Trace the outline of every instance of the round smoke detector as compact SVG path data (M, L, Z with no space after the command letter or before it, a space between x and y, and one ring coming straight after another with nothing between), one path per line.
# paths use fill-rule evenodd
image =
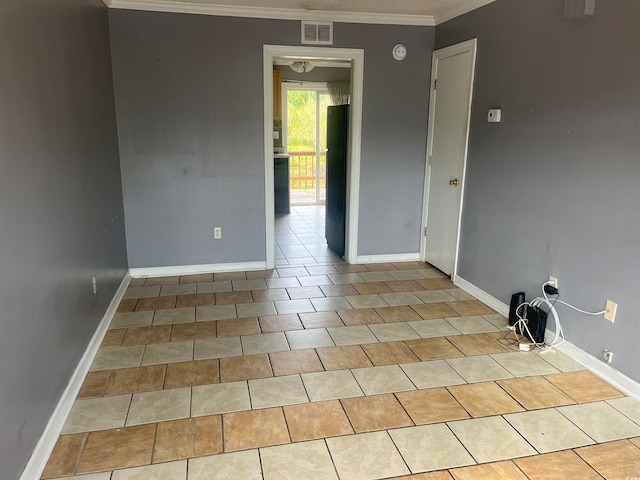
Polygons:
M397 60L403 60L407 55L407 49L405 45L401 44L398 44L394 46L392 53L393 53L393 57Z

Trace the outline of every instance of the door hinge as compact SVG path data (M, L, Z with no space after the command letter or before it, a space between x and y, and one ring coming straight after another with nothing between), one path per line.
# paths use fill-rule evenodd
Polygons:
M427 227L424 227L423 235L426 237L427 235Z
M437 79L435 79L434 82L434 87L433 87L435 91L437 88Z

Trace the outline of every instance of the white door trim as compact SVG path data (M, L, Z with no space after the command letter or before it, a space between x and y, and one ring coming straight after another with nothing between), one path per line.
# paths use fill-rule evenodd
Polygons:
M433 145L433 140L435 113L437 66L440 59L471 52L472 60L469 101L467 112L467 121L465 127L465 140L463 160L459 191L460 195L458 205L454 251L454 262L451 277L455 281L457 273L460 237L460 230L466 178L466 168L468 153L468 146L473 92L477 52L477 38L434 51L432 58L431 86L430 91L429 119L426 166L423 199L423 214L420 247L420 258L426 262L426 241L425 230L427 226L429 203L429 195L431 160Z
M265 196L266 244L266 269L274 269L275 261L274 165L273 155L273 56L288 56L308 58L316 57L347 60L352 61L350 125L350 133L348 166L345 259L348 263L357 263L360 174L362 115L364 72L364 50L320 47L264 45L263 50L264 119Z

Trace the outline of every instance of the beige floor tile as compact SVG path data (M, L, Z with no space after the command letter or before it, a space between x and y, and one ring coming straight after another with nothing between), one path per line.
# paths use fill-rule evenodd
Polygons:
M330 274L329 277L335 285L348 284L352 284L363 283L365 280L356 273L348 273L346 274Z
M191 390L188 386L183 388L170 389L158 391L138 393L134 394L131 403L127 417L126 426L130 426L186 418L190 416L191 394Z
M633 438L629 439L629 441L640 448L640 437L635 437L637 438Z
M322 348L318 348L317 352L326 370L339 370L372 366L371 362L360 346L355 345L351 346L330 347Z
M640 470L640 449L628 441L624 440L593 446L587 447L576 450L577 454L603 476L609 480L618 480L633 479L638 477Z
M314 349L301 350L281 352L274 352L269 355L274 375L279 376L314 372L323 371L324 369Z
M224 443L225 452L229 452L290 443L290 439L282 408L270 408L260 410L223 414L223 421Z
M482 417L523 411L525 409L494 382L487 382L447 387L449 391L470 414L473 417Z
M575 402L556 387L545 379L541 377L527 377L525 378L516 378L496 381L498 384L528 410L532 410L574 404Z
M543 409L528 412L505 415L504 417L539 453L549 453L555 451L564 450L594 444L593 440L562 415L556 409Z
M379 307L383 307L389 305L380 297L382 296L375 294L370 295L362 295L346 296L345 298L353 308L357 309L374 308Z
M173 309L175 308L176 296L162 296L164 297L146 298L142 298L137 302L136 307L136 311L154 310Z
M426 279L422 279L417 282L423 289L428 290L442 290L455 288L454 284L449 279L443 278L430 278Z
M384 280L392 280L393 278L390 274L382 275L378 273L373 273L369 272L360 276L368 282L364 283L355 284L354 287L360 295L367 295L384 293L388 293L392 292L390 288L385 285L382 280L378 281L371 281L368 279L376 278L380 278L385 277Z
M481 316L474 316L452 317L446 319L454 328L464 334L469 334L493 332L498 331L498 328L490 322L485 319Z
M448 304L444 303L434 302L436 303L427 303L419 305L413 305L412 308L424 319L445 318L453 317L459 315L453 309L448 306Z
M585 370L585 367L570 358L556 349L544 350L536 352L541 358L549 363L562 372L571 372Z
M309 299L296 299L294 300L285 300L275 301L275 307L278 314L297 314L301 313L314 312L315 310L312 304Z
M327 329L333 340L337 346L356 345L370 343L378 343L377 339L366 325L356 325L358 326L335 327L331 327Z
M306 268L309 273L313 276L331 274L338 273L338 270L332 265L319 265L317 266L307 266Z
M387 366L382 366L353 369L352 372L358 383L366 395L372 395L399 392L417 389L401 368L397 365L389 365Z
M86 376L77 398L84 398L99 397L103 395L105 390L106 385L111 373L111 371L106 370L104 371L89 372Z
M395 323L388 323L372 325L369 326L370 329L378 339L381 342L390 342L407 340L418 339L421 337L405 322L397 322Z
M237 318L236 306L232 304L228 305L219 305L196 307L196 320L197 322Z
M259 318L259 321L262 333L269 333L286 331L299 330L304 328L297 314L289 314L285 315L265 316Z
M523 377L541 375L548 375L560 372L533 352L522 352L518 351L508 353L494 354L490 356L517 377Z
M144 354L142 361L142 365L151 365L160 364L181 362L193 360L194 350L194 341L190 340L189 341L175 342L147 345Z
M153 462L157 463L203 456L217 454L222 452L222 421L220 415L190 418L159 423L158 425L153 458Z
M410 327L415 331L416 331L421 338L430 338L450 336L460 335L461 333L453 327L450 323L443 319L431 319L427 320L419 320L407 322Z
M413 421L416 425L436 423L469 418L469 414L465 411L452 395L444 388L433 388L430 389L396 393L396 396Z
M272 377L273 375L268 355L264 354L258 355L243 356L224 358L220 360L220 378L221 382L228 382L253 379Z
M345 297L337 296L332 297L311 299L311 303L317 312L332 311L337 311L352 308L351 304L347 301Z
M187 480L187 460L166 463L130 468L113 472L112 476L112 480L160 480L164 479L183 480Z
M389 272L397 270L391 263L387 262L383 263L367 264L366 266L368 271L374 273L383 273L391 276ZM368 274L364 272L363 277Z
M225 337L227 338L204 339L199 339L195 340L194 357L196 360L237 356L242 355L242 349L240 337Z
M233 291L244 291L263 290L268 288L264 279L248 279L244 280L232 280Z
M217 322L217 337L225 337L245 335L251 335L260 333L260 327L258 323L258 320L255 316L251 318L243 318L219 320Z
M454 310L461 316L468 316L479 315L492 314L496 313L495 311L481 302L477 300L465 300L461 301L448 302L447 305Z
M154 312L152 311L143 311L139 312L130 312L116 313L110 325L109 329L122 328L128 328L142 326L147 326L152 324Z
M412 475L397 477L393 480L454 480L447 470L438 471L423 473Z
M618 411L605 402L596 402L562 407L558 407L558 411L574 423L593 439L599 443L633 437L640 435L640 427Z
M280 278L284 278L291 277L306 276L310 273L302 266L299 267L283 267L277 268L277 272Z
M81 434L67 435L61 435L58 439L42 474L41 478L47 478L58 477L66 475L73 475L75 471L79 459L87 437L86 433Z
M335 268L342 273L354 273L367 272L369 271L365 265L357 264L337 264L339 265L335 265Z
M446 292L451 295L457 300L461 301L472 300L477 300L474 296L459 288L452 288L450 289L445 289L445 293Z
M140 425L142 426L120 428L116 429L90 433L80 460L77 473L86 473L125 468L150 464L156 429L156 425ZM108 450L109 454L105 455Z
M127 329L123 328L118 329L111 329L107 331L104 337L100 346L101 348L106 347L118 347L122 345L122 341L127 330Z
M389 272L392 277L396 280L421 280L425 278L423 274L424 269L417 269L415 270L397 270Z
M57 480L111 480L111 471L107 472L93 473L83 475L69 476L61 477L57 477Z
M304 349L333 346L335 344L325 328L315 329L287 332L286 333L286 337L288 341L289 345L292 350Z
M619 411L632 420L637 424L640 425L640 401L630 397L625 397L617 399L609 400L608 399L607 403L612 406Z
M489 314L487 315L482 315L483 318L491 323L495 326L501 331L505 331L508 327L508 318L500 314Z
M156 390L161 390L164 384L166 367L165 365L147 366L113 370L106 386L105 395L116 395Z
M216 305L240 304L251 303L253 302L253 298L250 291L233 291L229 292L219 292L215 293L215 301Z
M180 295L177 297L176 308L197 307L215 305L215 298L213 293L203 293L195 294L195 292L192 294L184 295Z
M378 395L345 399L340 400L353 427L357 433L384 430L401 427L414 426L412 421L396 398L391 394Z
M341 310L337 312L340 316L345 325L351 326L354 325L361 325L383 323L382 318L376 313L374 309L368 308L362 309L355 309Z
M307 313L299 314L300 319L306 329L329 327L338 326L343 326L344 324L338 315L335 311L327 311L323 312Z
M298 277L298 280L303 287L308 286L327 286L333 284L328 276L329 275L314 275L308 276Z
M232 291L232 286L231 281L216 281L212 282L197 282L197 292L198 294L223 292L228 291Z
M384 301L384 302L390 306L403 306L421 304L423 303L422 300L413 293L409 292L395 292L391 293L383 293L379 295Z
M476 463L459 441L444 424L435 424L397 429L389 432L400 453L413 473L470 465Z
M318 440L298 444L275 446L276 447L261 448L260 451L264 480L298 480L302 478L307 478L311 473L314 479L323 480L337 480L338 478L325 442Z
M327 401L285 406L284 411L291 436L292 442L298 442L350 434L354 433L350 423L338 399Z
M246 278L250 280L251 279L258 279L277 278L277 272L273 268L268 270L261 270L249 271L245 272L246 274Z
M373 432L332 438L326 440L339 476L341 478L368 480L391 477L408 474L409 470L392 441L387 432Z
M219 273L214 273L214 282L222 281L226 281L241 280L246 279L246 275L245 272L223 272Z
M464 354L459 350L446 338L426 338L428 339L409 340L404 343L423 361L428 360L445 358L460 357Z
M447 424L473 457L479 463L486 463L533 455L537 453L504 418L498 416L448 422Z
M503 462L493 463L453 469L451 472L455 480L483 480L487 479L498 480L528 480L527 478L512 461L507 461Z
M269 289L284 288L293 288L301 286L298 280L294 277L287 277L285 278L269 278L265 280Z
M453 358L445 360L468 382L472 383L499 380L513 377L513 375L506 370L488 355L481 356Z
M166 296L195 294L197 289L196 283L189 284L183 284L167 285L163 285L161 288L160 296Z
M125 425L125 420L131 399L131 395L121 395L117 396L75 400L62 430L62 434L69 434L117 428Z
M181 341L197 339L214 338L217 336L217 327L215 321L211 321L207 322L188 323L172 325L171 341Z
M201 360L168 364L167 369L164 388L168 389L182 387L203 385L217 383L220 381L219 372L219 364L217 359L209 359L207 360Z
M323 298L324 294L323 293L318 286L307 286L305 287L292 287L286 289L289 297L292 300L304 299L317 298Z
M423 289L419 284L412 280L391 280L384 283L394 292L413 292L423 290Z
M206 282L213 282L213 273L204 273L202 274L198 274L182 275L180 278L180 283L183 284L193 283Z
M159 286L130 286L126 291L123 298L127 299L134 298L146 298L157 297L159 296L161 287Z
M425 291L413 292L422 302L427 303L435 303L455 301L455 297L443 290L423 290Z
M624 395L604 381L589 371L582 371L578 372L565 373L554 375L549 375L544 377L561 390L579 403L591 402L623 397Z
M281 300L288 300L289 296L287 293L286 289L283 288L279 289L255 290L251 291L254 302L271 302Z
M320 288L323 292L326 297L340 297L350 295L354 295L358 294L353 285L347 284L339 284L333 285L320 286Z
M301 377L309 397L310 401L314 402L337 399L356 397L364 395L350 370L340 370L338 371L322 372L302 374Z
M397 364L404 363L417 362L421 360L402 342L383 342L385 343L369 344L363 345L363 348L367 355L376 366Z
M146 279L144 285L147 286L155 286L170 285L174 285L179 283L180 277L178 276L166 276L164 277L151 277Z
M418 320L422 318L417 314L415 310L407 306L395 306L393 307L383 307L375 309L376 313L387 323L400 322Z
M276 309L274 307L274 302L255 302L253 303L237 304L236 307L238 318L254 317L265 316L271 316L282 312L276 312Z
M401 367L414 384L420 389L432 388L453 385L464 384L465 380L444 360L436 360L417 363L402 364Z
M570 450L518 459L514 461L520 469L525 473L530 480L564 480L569 479L592 480L602 480L602 477L598 474L574 452Z
M140 366L145 348L142 344L138 346L122 347L114 347L100 348L90 368L91 371L107 370Z
M197 386L192 388L192 399L191 416L195 417L250 410L251 408L248 386L246 381Z
M198 458L189 460L189 480L212 480L212 472L216 472L218 478L223 479L263 480L259 454L257 449Z
M264 379L248 380L252 408L257 409L304 403L309 401L308 397L301 379L299 375L291 375Z
M128 328L122 342L122 346L143 345L145 344L169 342L171 334L171 325L163 325L159 326L150 326Z
M483 333L477 334L470 334L448 337L448 340L466 355L481 355L495 353L501 353L506 352L506 348L501 345L488 335Z
M157 310L154 315L153 321L153 325L162 325L195 322L195 315L196 309L193 307L187 307L183 308L175 308L164 310Z
M252 355L264 353L269 353L282 351L286 351L290 349L284 333L282 332L278 332L272 333L254 335L241 336L242 349L243 355Z
M117 309L117 312L133 312L137 303L138 299L136 298L131 298L129 299L123 299L120 303Z

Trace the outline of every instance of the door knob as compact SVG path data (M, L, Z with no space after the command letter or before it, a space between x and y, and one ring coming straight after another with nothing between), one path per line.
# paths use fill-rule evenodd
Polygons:
M457 178L451 180L450 179L449 184L453 186L457 186L459 182Z

